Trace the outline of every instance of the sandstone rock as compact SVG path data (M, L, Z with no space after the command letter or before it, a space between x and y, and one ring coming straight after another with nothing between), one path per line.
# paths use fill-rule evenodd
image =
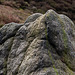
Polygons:
M75 26L73 22L66 16L62 14L58 14L54 11L52 10L48 10L45 15L39 14L34 14L28 17L24 24L20 24L12 23L4 25L1 29L0 27L0 75L74 75L75 73L75 39Z

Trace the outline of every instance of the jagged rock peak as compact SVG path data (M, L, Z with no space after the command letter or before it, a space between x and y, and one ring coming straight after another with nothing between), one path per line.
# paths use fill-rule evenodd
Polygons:
M24 24L11 23L7 24L0 28L0 75L75 75L75 26L73 22L66 16L62 14L58 14L54 11L53 10L49 10L44 14L37 13L32 15L28 17Z

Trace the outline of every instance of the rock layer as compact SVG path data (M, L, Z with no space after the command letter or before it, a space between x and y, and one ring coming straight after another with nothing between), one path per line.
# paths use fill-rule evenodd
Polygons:
M39 14L41 13L34 14L29 17L28 18L25 22L26 23L22 24L10 23L5 25L1 28L0 29L0 75L74 75L75 73L75 26L73 22L66 16L62 14L58 14L54 11L53 10L49 10L44 14Z

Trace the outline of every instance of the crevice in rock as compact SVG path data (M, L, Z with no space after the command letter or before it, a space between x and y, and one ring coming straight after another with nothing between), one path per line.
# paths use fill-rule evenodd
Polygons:
M15 73L13 74L16 75L17 75L19 70L19 68L21 65L25 57L26 52L29 47L33 41L34 39L30 42L29 41L29 45L25 48L27 49L23 51L26 51L24 53L23 60L22 60L20 65L18 67Z
M17 68L15 73L13 74L15 75L19 74L18 73L19 68L21 65L24 59L27 48L28 50L29 45L28 45L24 53L23 59Z

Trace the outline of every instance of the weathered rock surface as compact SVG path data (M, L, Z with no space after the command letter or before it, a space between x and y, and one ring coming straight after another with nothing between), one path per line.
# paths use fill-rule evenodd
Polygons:
M75 26L73 22L66 16L62 14L58 14L54 11L52 10L50 10L46 12L47 13L43 15L38 13L30 16L25 22L26 23L22 24L10 23L5 25L1 28L0 29L0 75L75 75Z

